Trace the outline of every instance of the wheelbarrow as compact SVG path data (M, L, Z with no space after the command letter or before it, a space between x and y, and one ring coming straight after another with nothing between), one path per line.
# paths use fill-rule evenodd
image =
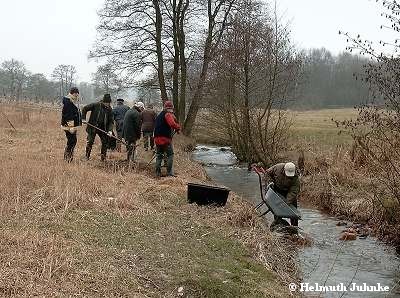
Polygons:
M301 214L296 208L292 207L286 202L286 198L281 195L275 191L274 191L273 187L274 183L269 183L264 194L262 179L261 174L265 173L264 169L260 167L253 166L252 169L258 175L259 179L260 190L261 198L261 202L254 208L257 210L263 206L267 206L267 210L260 215L260 218L270 212L275 216L280 218L297 219L297 220L301 219Z

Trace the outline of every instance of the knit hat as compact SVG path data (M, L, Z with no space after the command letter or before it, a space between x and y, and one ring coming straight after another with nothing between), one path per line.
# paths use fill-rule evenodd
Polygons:
M109 94L104 94L103 98L103 102L106 103L111 103L111 95Z
M79 94L79 91L77 87L72 87L69 92L71 94L77 94L75 93Z
M164 109L174 109L174 106L172 102L170 101L165 101L164 104Z
M124 99L120 98L119 98L115 101L120 102L124 102Z

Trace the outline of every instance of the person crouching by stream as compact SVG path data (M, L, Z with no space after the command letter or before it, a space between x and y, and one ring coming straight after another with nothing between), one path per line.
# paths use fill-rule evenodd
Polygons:
M155 121L154 136L154 141L156 145L156 165L155 169L157 178L161 178L161 164L165 153L167 156L167 176L174 176L173 169L173 159L174 153L172 143L173 132L177 132L179 134L181 128L179 124L176 120L174 113L174 107L172 101L164 101L164 109L157 117Z
M141 136L142 116L141 114L144 108L144 104L141 102L136 102L132 108L127 111L124 117L123 126L123 137L127 143L126 147L127 151L127 161L129 162L134 161L134 158L137 140L139 140Z
M92 147L94 143L96 135L98 135L101 141L101 160L105 162L109 141L109 136L112 136L113 124L113 116L111 106L111 98L110 94L105 94L102 100L98 102L89 104L83 107L82 112L82 123L87 124L86 130L88 135L87 136L86 159L89 160L91 153ZM88 111L91 111L89 121L86 121L86 116Z
M76 105L76 103L79 99L79 91L77 87L73 87L67 96L63 97L63 104L61 122L61 128L65 131L67 142L64 153L64 158L67 162L71 162L73 159L74 148L75 148L77 141L77 127L82 125L81 118L81 114L80 110Z
M300 181L297 173L295 164L291 162L286 163L280 163L273 166L266 170L265 173L272 181L274 184L272 188L276 192L280 194L286 198L286 201L290 207L297 208L297 200L300 190ZM282 222L283 219L276 216L274 216L274 221L271 226L271 227ZM298 219L291 219L290 221L292 226L298 226Z

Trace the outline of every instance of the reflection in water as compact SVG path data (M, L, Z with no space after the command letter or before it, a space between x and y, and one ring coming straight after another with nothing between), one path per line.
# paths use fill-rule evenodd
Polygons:
M337 220L316 210L300 207L303 219L300 223L300 228L313 239L314 245L299 250L299 258L305 282L312 284L319 283L334 286L341 283L348 284L352 282L359 284L375 285L379 283L384 286L389 286L394 289L394 285L398 283L400 276L399 272L400 260L393 248L382 243L371 237L354 241L343 242L338 240L339 235L343 228L336 226ZM232 152L212 146L198 146L193 154L194 159L205 164L206 173L215 181L230 188L234 191L255 204L260 201L260 196L258 180L258 176L237 164L236 158ZM347 292L343 297L400 297L400 292L393 291L389 293ZM328 293L323 297L341 297L342 293ZM271 215L267 218L271 221Z

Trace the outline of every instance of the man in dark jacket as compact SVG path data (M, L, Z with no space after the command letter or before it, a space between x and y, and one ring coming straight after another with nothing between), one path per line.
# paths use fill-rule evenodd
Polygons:
M135 152L136 142L140 138L141 134L141 130L142 120L141 113L144 108L144 104L141 102L137 102L131 109L127 111L124 118L123 127L123 137L128 145L126 145L127 151L127 161L133 161Z
M86 158L89 159L96 135L100 136L101 144L101 159L103 162L106 158L109 136L113 135L112 134L113 124L113 119L112 110L110 105L111 101L111 97L110 94L105 94L102 101L86 105L82 110L82 123L86 123L88 124L86 130L88 134L87 139L86 154ZM86 120L86 115L88 111L91 111L90 117L88 122ZM107 132L107 134L95 128L96 127Z
M64 159L69 162L71 162L73 158L73 154L77 141L77 127L81 125L81 114L79 109L75 104L79 99L79 91L77 87L73 87L67 96L63 97L63 105L61 121L61 127L65 132L67 139L67 144L65 148L64 155Z
M142 129L144 140L144 147L146 151L148 151L149 143L149 138L150 140L150 145L152 151L154 148L154 136L153 138L155 120L157 116L154 110L153 109L153 105L150 104L142 113Z
M286 163L280 163L273 166L266 170L265 174L269 176L274 184L273 186L273 190L280 194L286 198L286 202L292 207L297 208L297 198L299 194L300 190L300 183L298 175L294 163L290 162ZM298 219L291 219L291 225L298 226ZM275 217L275 221L283 220L281 218Z
M122 138L123 130L123 125L124 117L129 108L128 106L124 104L124 100L122 99L117 99L117 105L114 107L112 111L116 127L116 130L118 138L120 139ZM121 143L117 141L117 150L121 152Z
M179 132L181 128L177 122L174 113L174 107L171 101L165 101L164 105L164 109L157 117L155 123L154 135L154 139L156 146L156 177L161 177L161 164L165 153L167 156L167 176L174 176L173 169L173 159L174 153L172 143L173 131Z

